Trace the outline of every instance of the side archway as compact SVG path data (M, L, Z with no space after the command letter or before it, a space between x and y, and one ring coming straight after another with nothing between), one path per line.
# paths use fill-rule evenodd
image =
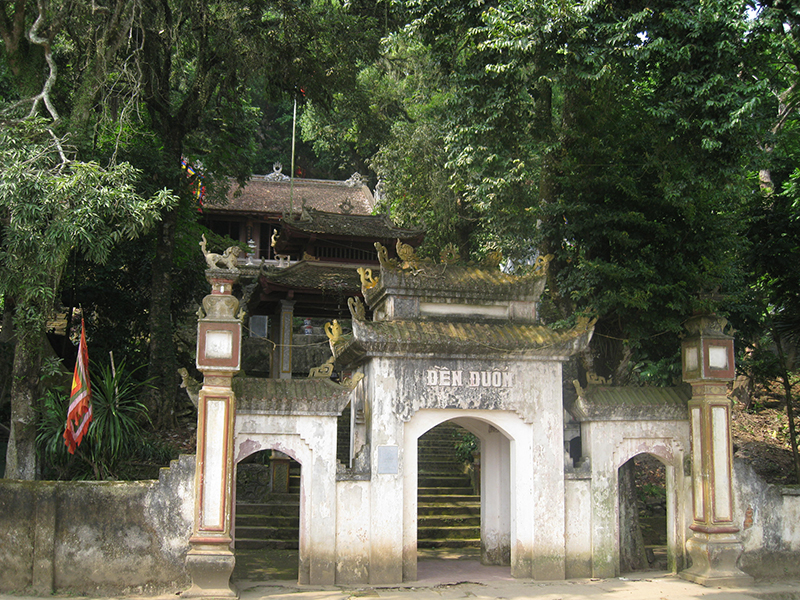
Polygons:
M620 467L641 454L647 454L656 458L665 466L667 525L667 569L675 574L683 568L686 535L685 530L686 515L685 497L686 481L683 468L685 452L682 442L674 438L651 438L647 439L625 438L615 449L615 472L618 473ZM619 573L619 543L620 537L619 516L617 512L615 532L617 561L616 572ZM617 479L616 487L619 492L619 483Z
M298 558L298 583L335 584L336 496L335 464L336 442L336 417L293 417L291 422L276 421L262 422L249 416L246 420L237 421L235 440L235 463L255 452L267 449L277 450L289 456L301 465ZM309 432L301 436L300 431Z
M668 569L675 573L683 567L685 534L685 495L686 483L683 466L685 454L683 441L678 430L674 437L634 437L633 432L621 431L619 424L612 424L608 427L595 427L602 424L594 423L590 435L599 442L592 447L592 576L605 578L618 576L620 572L619 521L619 468L629 460L640 454L649 454L656 457L665 465L666 475L667 513L667 549Z

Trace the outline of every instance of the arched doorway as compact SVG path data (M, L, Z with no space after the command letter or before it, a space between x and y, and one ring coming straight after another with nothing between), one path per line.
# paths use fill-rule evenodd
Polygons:
M658 457L644 453L634 456L618 468L619 495L619 549L620 573L652 569L659 570L667 570L667 508L666 467Z
M419 489L418 441L420 437L441 423L448 422L458 426L474 435L480 443L480 559L482 564L510 566L514 569L515 562L524 565L528 557L518 555L513 541L527 535L529 525L525 511L517 514L516 507L521 505L520 498L530 497L530 480L523 476L516 481L511 478L516 458L515 447L519 442L525 448L529 448L529 440L524 439L524 431L528 429L516 415L507 411L455 410L443 410L428 409L418 411L406 425L405 435L404 496L404 580L417 580ZM515 435L507 433L510 428Z
M615 488L617 499L620 494L619 474L620 467L633 460L631 469L635 474L636 457L640 457L640 464L644 461L656 461L663 466L663 488L665 511L665 516L662 521L665 531L659 538L666 541L666 570L676 573L684 567L684 556L686 528L685 521L685 491L686 481L683 465L683 444L676 438L653 438L648 439L626 438L616 447L614 463L616 467L611 485ZM620 515L618 501L616 513L616 520L609 523L614 534L610 541L615 545L615 571L617 575L621 572L620 555L620 546L622 537L620 533L620 521L626 517Z
M311 523L313 516L313 508L311 500L311 486L307 484L308 472L307 465L312 464L314 454L311 448L297 433L257 433L237 431L235 446L240 451L236 457L237 467L251 456L261 451L268 453L270 457L274 454L288 458L300 465L299 482L299 521L298 544L296 551L296 560L289 560L286 566L296 565L296 581L307 584L310 579L310 547L313 543L314 533ZM247 572L247 566L243 565L237 575L241 574L249 579L253 576ZM234 553L239 552L236 546L237 534L235 527L232 532L234 540ZM236 522L236 507L234 503L233 522ZM296 482L292 482L294 489L298 489Z
M478 437L451 421L446 421L429 430L419 437L417 447L418 481L418 505L417 548L419 557L444 558L479 557L481 544L480 517L480 443Z
M298 580L301 465L289 456L276 450L259 450L241 460L236 466L235 504L233 533L236 561L233 576L234 580Z

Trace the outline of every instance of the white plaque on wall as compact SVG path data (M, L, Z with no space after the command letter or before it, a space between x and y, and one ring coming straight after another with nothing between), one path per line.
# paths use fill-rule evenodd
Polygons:
M728 363L728 350L727 346L720 346L710 345L708 349L709 351L709 367L713 369L719 369L726 370L729 368Z
M716 518L722 520L728 520L732 519L732 513L729 450L730 443L729 439L728 418L727 408L714 405L711 409L713 444L713 479L715 499L714 506Z
M225 400L208 400L206 406L206 427L203 480L202 525L207 528L216 528L222 526L224 471L223 459L225 455L224 442L225 444L226 419Z
M688 371L693 371L697 370L699 361L698 358L699 348L692 346L686 348L684 356L685 356L685 369Z
M399 450L398 446L378 446L378 456L377 454L378 462L377 472L380 474L397 474L399 469Z

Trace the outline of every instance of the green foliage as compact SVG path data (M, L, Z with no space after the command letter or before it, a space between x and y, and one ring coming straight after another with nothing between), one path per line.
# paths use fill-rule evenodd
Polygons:
M36 440L37 450L44 461L43 473L45 478L62 479L67 479L71 478L84 479L88 477L90 472L89 465L82 463L75 465L76 461L72 461L63 438L69 404L69 395L62 390L55 388L47 389L40 401L40 413L38 419Z
M471 463L474 459L473 453L480 449L480 443L477 437L470 432L462 428L453 429L453 434L455 454L458 459L465 463Z
M681 381L682 372L681 357L679 353L671 357L667 357L656 360L644 360L635 364L632 370L634 379L643 384L652 385L658 387L666 387L676 385Z
M100 479L118 474L121 460L133 453L134 449L142 443L142 425L146 422L147 413L145 405L140 399L143 388L150 386L147 381L143 382L135 380L135 373L140 367L130 370L126 369L126 364L122 361L116 369L112 364L94 365L92 388L93 419L90 429L92 443L87 449L90 462Z
M15 323L21 336L44 331L44 319L49 315L70 252L74 249L92 261L101 263L107 260L115 245L125 239L133 239L156 222L161 210L172 205L176 199L164 190L150 199L143 199L136 194L133 183L138 174L129 164L116 165L105 169L96 164L71 160L64 154L59 140L39 122L24 122L0 129L0 170L4 171L0 185L0 216L4 224L0 246L0 294L14 299L16 304Z
M640 486L636 486L638 499L642 506L646 506L649 499L654 498L662 501L666 499L666 490L665 486L652 483L646 483Z
M735 210L752 192L745 174L760 152L753 139L764 126L762 106L767 102L764 87L742 79L742 61L756 56L756 45L746 34L749 26L742 2L719 0L709 3L672 2L655 6L506 1L492 3L419 0L405 3L410 25L385 43L385 67L379 80L383 93L402 105L386 140L369 163L384 180L392 212L404 225L425 225L429 232L424 252L435 254L448 243L456 243L464 257L501 249L511 269L525 271L538 254L552 254L548 299L562 318L579 311L599 316L593 347L596 369L621 381L632 376L626 365L676 353L682 320L696 310L716 308L707 292L732 293L743 286L740 258L742 223ZM741 115L759 108L751 120Z
M44 460L44 474L59 479L123 479L136 472L136 465L143 461L158 465L164 464L175 455L173 451L146 437L144 428L148 421L146 408L142 400L143 394L150 384L137 378L138 372L145 367L130 369L123 360L114 368L111 363L105 364L92 363L91 375L93 420L84 439L73 456L68 453L63 437L69 402L68 393L57 387L48 388L41 400L41 408L37 428L37 448Z

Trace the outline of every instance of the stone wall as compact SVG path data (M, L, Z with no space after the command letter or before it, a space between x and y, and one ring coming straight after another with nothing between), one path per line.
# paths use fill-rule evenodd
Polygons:
M744 552L740 559L739 567L756 578L800 578L800 486L784 486L767 484L757 475L750 465L740 460L734 460L735 515L739 521L735 524L741 528L740 534L744 547Z
M194 504L194 456L182 456L167 469L162 469L158 481L109 482L0 481L0 592L68 593L81 595L173 592L187 588L190 583L184 563L192 528Z

